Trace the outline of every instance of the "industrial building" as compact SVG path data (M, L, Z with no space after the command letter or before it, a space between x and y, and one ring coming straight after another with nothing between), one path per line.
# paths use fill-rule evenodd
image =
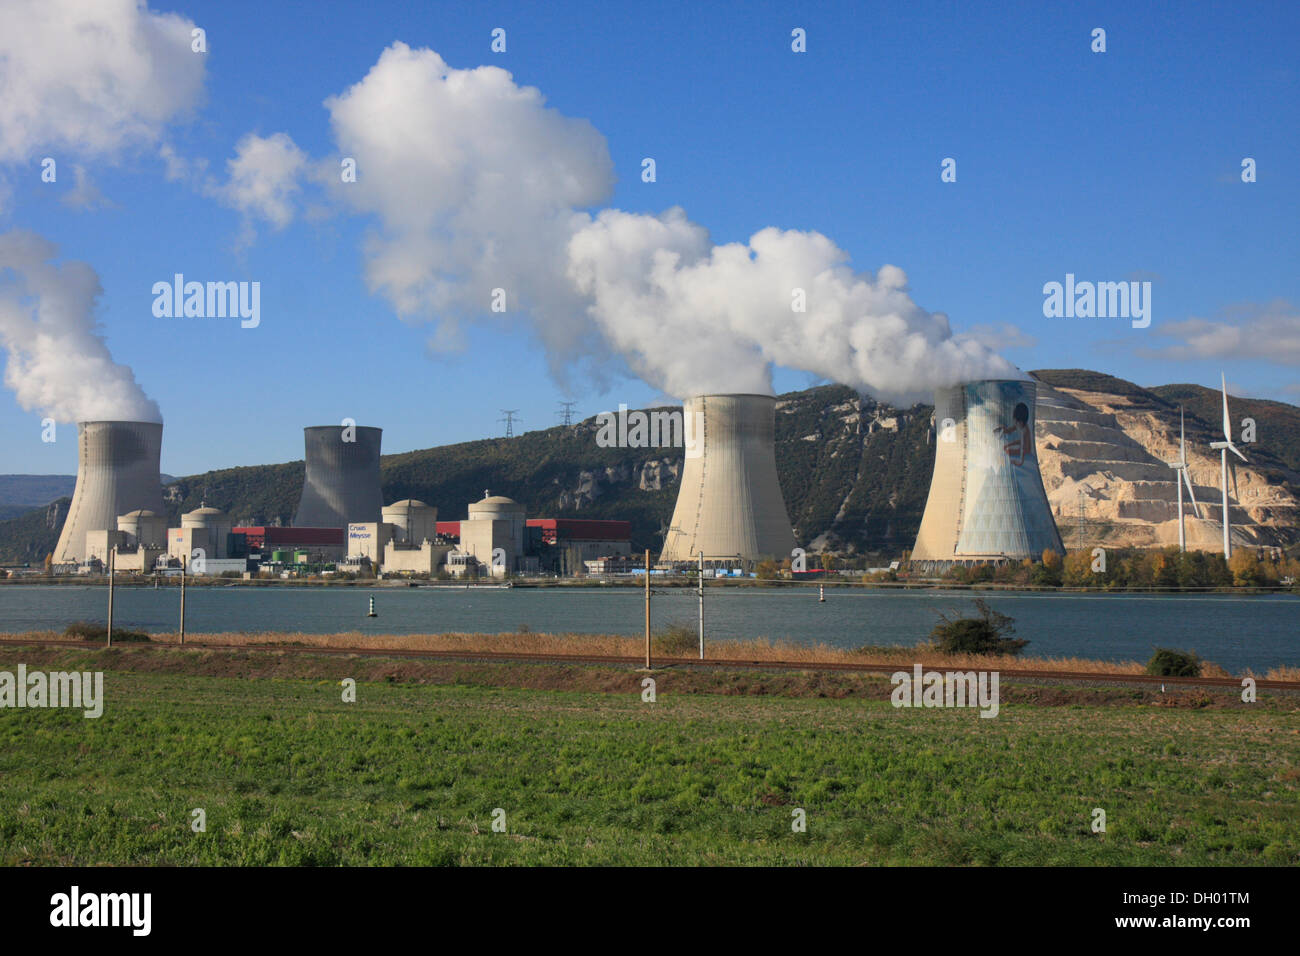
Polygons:
M1035 444L1036 383L1029 380L996 380L975 382L939 390L935 399L936 456L930 492L910 561L923 570L942 571L955 564L968 565L1037 559L1048 549L1064 555L1064 548L1042 481Z
M434 575L445 562L447 554L453 550L453 545L438 536L437 508L415 499L406 499L384 507L381 522L349 523L347 534L347 560L350 565L369 565L389 574Z
M244 537L249 556L259 556L262 563L303 564L326 564L342 560L347 552L345 530L341 527L315 527L239 526L232 529L233 533Z
M579 575L586 572L588 563L603 558L617 558L631 555L631 522L622 520L557 518L524 519L524 556L537 562L526 561L526 565L541 573L565 576ZM441 521L436 524L439 535L460 541L463 521ZM458 573L449 567L452 574Z
M503 577L508 574L537 572L538 562L534 556L530 562L526 550L526 512L523 505L505 496L492 496L485 490L483 499L469 504L467 520L460 522L458 551L471 556L494 577Z
M382 428L361 426L317 426L304 428L305 450L304 486L294 520L294 527L343 529L352 523L376 523L381 520L382 496L380 477L380 456Z
M234 532L232 522L226 514L215 508L203 506L181 516L181 527L168 529L168 557L188 567L194 559L217 560L231 558L244 544L235 545L230 539Z
M166 518L150 510L138 509L116 519L116 530L95 530L86 532L86 564L90 569L99 570L108 567L111 552L115 552L114 565L118 571L146 572L153 568L158 558L166 553L167 545Z
M698 447L688 449L682 473L679 494L659 563L670 566L697 563L702 552L707 567L748 567L765 558L788 558L796 544L778 480L775 458L775 400L772 396L749 394L698 395L684 402L684 420L688 423L700 422L693 437Z
M87 535L93 532L111 534L102 541L96 536L96 549L113 547L105 544L118 532L118 518L142 510L158 515L163 513L160 473L162 423L123 421L92 421L78 423L79 462L74 493L52 559L55 569L77 569L88 562Z

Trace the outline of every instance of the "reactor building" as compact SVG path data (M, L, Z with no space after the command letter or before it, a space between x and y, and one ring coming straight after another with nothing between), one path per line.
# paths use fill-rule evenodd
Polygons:
M765 558L788 559L796 543L777 476L774 441L776 399L771 396L755 394L716 394L695 396L684 403L684 429L686 455L676 504L659 563L673 565L699 562L701 552L707 567L747 566Z
M970 565L1038 559L1046 549L1064 555L1064 548L1041 478L1035 444L1036 383L1030 380L994 380L973 382L937 391L935 403L936 458L930 491L910 561L925 570L942 571L955 564Z
M156 537L154 522L148 520L164 513L160 477L162 424L155 422L121 421L90 421L78 423L79 463L73 497L52 558L52 565L81 565L89 559L87 533L118 532L118 516L134 516L133 532L145 528L145 537ZM109 540L95 542L99 548L111 547ZM156 546L157 542L150 540L142 544Z
M305 473L303 490L293 523L297 527L346 529L351 523L380 523L383 504L380 479L380 453L382 429L377 427L351 426L317 426L305 428Z

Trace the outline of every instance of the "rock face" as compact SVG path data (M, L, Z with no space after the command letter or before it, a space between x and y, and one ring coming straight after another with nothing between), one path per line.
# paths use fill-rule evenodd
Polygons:
M1036 440L1044 484L1066 546L1161 547L1178 543L1177 473L1166 464L1179 459L1178 412L1135 396L1052 387L1039 383ZM1238 462L1236 494L1229 494L1234 544L1284 547L1299 540L1300 502L1281 484L1272 484L1252 466ZM1188 421L1186 448L1189 471L1201 517L1196 519L1184 488L1184 510L1188 547L1204 550L1222 550L1220 458L1208 445L1214 437L1202 425Z
M609 494L626 494L632 491L656 491L676 485L683 461L666 457L635 463L625 463L596 470L579 470L571 485L560 491L556 499L559 508L578 510Z

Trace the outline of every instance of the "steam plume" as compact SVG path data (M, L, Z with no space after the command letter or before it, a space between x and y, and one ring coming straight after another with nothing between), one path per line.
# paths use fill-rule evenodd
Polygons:
M162 422L159 406L144 393L130 368L114 361L98 328L93 309L102 290L97 275L89 265L71 260L56 265L57 246L31 232L14 230L0 235L0 343L9 351L3 379L24 409L38 410L60 421L119 420Z

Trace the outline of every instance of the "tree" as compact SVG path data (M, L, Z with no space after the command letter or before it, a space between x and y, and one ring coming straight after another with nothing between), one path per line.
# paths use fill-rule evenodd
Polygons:
M1088 587L1097 583L1092 568L1093 557L1089 551L1074 551L1068 553L1064 560L1063 583L1073 587Z
M1229 566L1232 576L1232 585L1246 587L1255 587L1263 583L1258 558L1253 550L1246 548L1241 548L1234 552L1229 561Z

